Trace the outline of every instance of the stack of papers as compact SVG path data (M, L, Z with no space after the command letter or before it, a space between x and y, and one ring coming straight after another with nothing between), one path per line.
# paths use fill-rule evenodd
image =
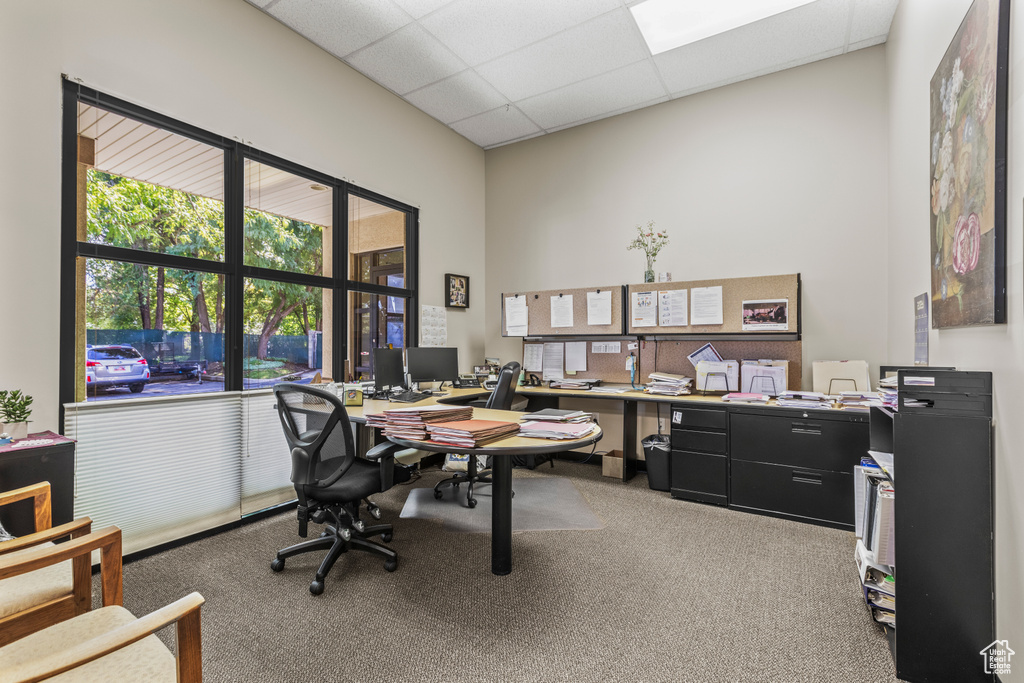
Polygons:
M841 408L848 409L866 411L873 406L881 407L883 404L882 396L877 392L844 391L839 394L838 401Z
M649 381L644 388L644 392L657 395L682 395L690 393L690 386L693 379L684 376L665 373L656 372L649 375Z
M559 423L547 421L530 421L519 426L519 436L535 438L560 439L577 439L582 438L595 430L597 425L590 423Z
M387 425L387 416L383 413L378 414L365 414L366 422L366 426L368 427L384 429Z
M455 406L434 405L430 406L401 408L383 411L387 421L384 427L384 435L403 439L426 440L427 436L426 424L430 423L471 419L473 408L469 406Z
M592 414L581 411L577 411L554 409L545 409L540 411L523 415L522 420L528 421L532 420L562 423L579 423L591 421Z
M629 392L629 391L634 390L629 386L595 386L591 388L591 392L600 393L617 394Z
M459 421L433 422L426 425L432 443L436 443L465 448L474 448L506 437L518 431L520 426L515 423L500 421L468 419Z
M766 394L733 392L722 396L722 402L729 402L757 404L767 404L771 397Z
M826 394L819 392L811 392L787 390L780 393L777 399L777 405L785 407L810 408L816 408L827 409L831 407L832 399Z
M550 380L549 387L554 388L576 390L589 390L601 382L601 379L567 379L563 378L558 380Z

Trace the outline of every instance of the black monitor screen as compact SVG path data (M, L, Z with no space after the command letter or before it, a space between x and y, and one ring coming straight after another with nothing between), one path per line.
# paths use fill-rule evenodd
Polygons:
M457 348L444 348L432 347L428 348L416 347L411 347L406 350L410 380L414 382L453 381L458 378L458 353Z
M374 376L375 388L380 391L388 387L404 386L404 373L402 353L402 349L373 349Z

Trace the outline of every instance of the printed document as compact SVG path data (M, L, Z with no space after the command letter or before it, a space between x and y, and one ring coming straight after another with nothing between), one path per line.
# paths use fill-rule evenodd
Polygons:
M507 336L527 336L528 332L528 312L525 296L505 297L505 318L506 332Z
M654 292L632 292L632 313L631 318L633 327L652 327L657 325L657 308Z
M711 287L693 288L691 296L691 325L723 325L723 291L721 286Z
M563 379L563 367L564 343L547 343L543 344L543 380L559 379Z
M659 306L659 325L667 327L688 326L688 289L679 290L664 290L658 292Z
M573 295L560 295L550 296L550 324L552 328L573 327Z
M611 325L612 309L611 290L602 290L594 292L587 292L587 299L588 325Z
M543 345L539 344L524 344L524 370L528 372L539 372L543 370Z
M565 369L567 372L576 371L587 371L587 342L565 342Z

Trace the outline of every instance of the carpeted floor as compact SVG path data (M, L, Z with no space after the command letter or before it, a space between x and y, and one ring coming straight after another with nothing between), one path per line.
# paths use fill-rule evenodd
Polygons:
M597 467L559 462L555 470L516 471L516 477L568 476L606 527L594 530L520 532L513 535L513 574L501 578L490 574L490 535L447 531L439 519L398 519L411 487L400 486L374 498L397 529L391 546L400 554L398 571L388 574L377 557L355 552L343 556L327 579L324 595L312 597L307 589L321 556L289 559L285 572L274 574L268 566L276 550L297 541L294 513L278 516L128 564L124 572L125 606L141 615L197 589L207 598L202 617L205 681L381 681L744 681L871 682L896 680L884 637L872 624L859 595L851 533L676 500L649 489L642 474L627 484L601 477ZM429 470L414 486L430 487L445 474Z

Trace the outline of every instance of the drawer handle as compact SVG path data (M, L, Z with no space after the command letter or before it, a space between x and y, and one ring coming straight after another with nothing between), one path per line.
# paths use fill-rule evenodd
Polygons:
M791 423L791 429L792 433L797 434L820 436L822 432L821 424L800 422L795 421Z
M823 483L821 475L817 473L807 472L803 472L794 470L792 473L792 479L794 482L820 485Z

